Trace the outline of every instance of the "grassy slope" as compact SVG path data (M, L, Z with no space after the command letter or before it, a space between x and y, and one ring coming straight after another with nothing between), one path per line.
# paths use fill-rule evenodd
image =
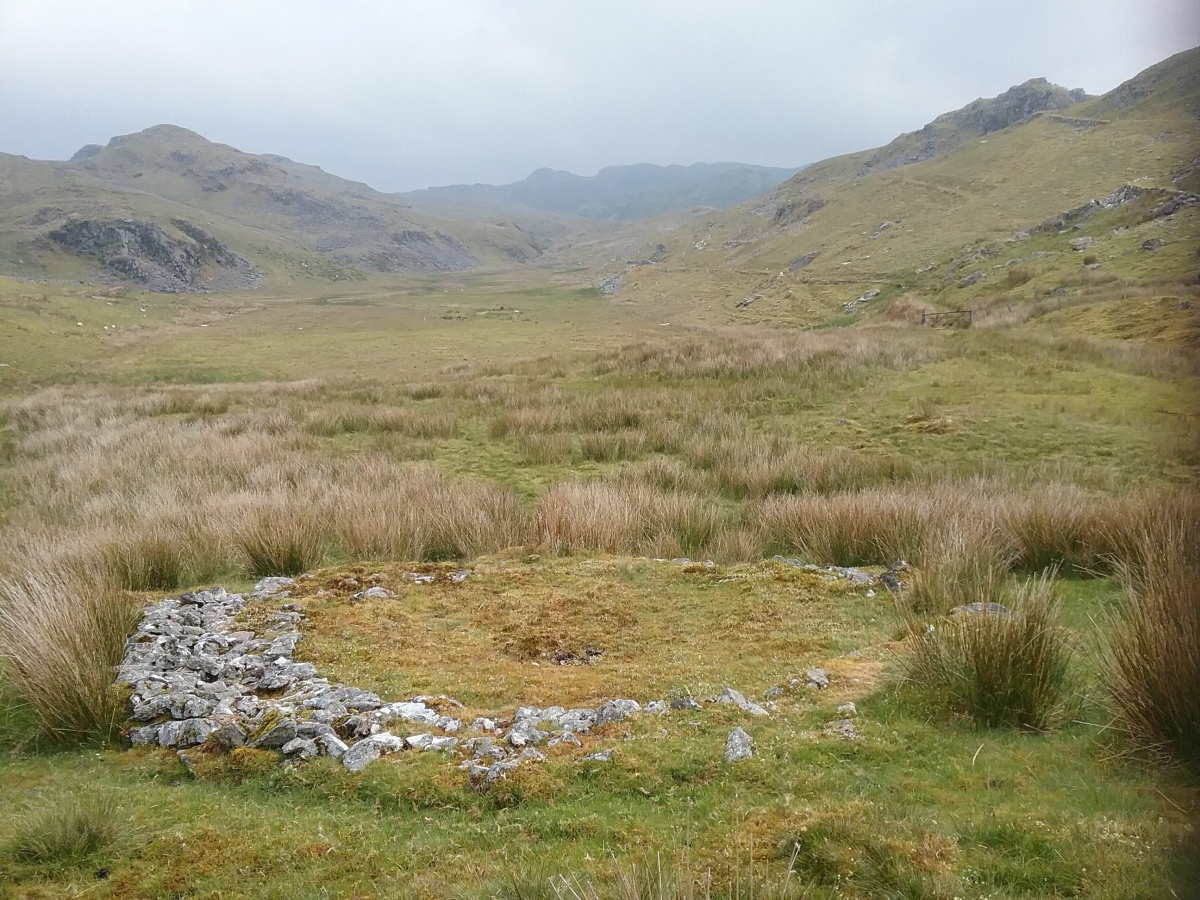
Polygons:
M643 300L672 296L692 296L712 318L727 317L731 321L821 322L867 289L905 283L912 299L943 305L970 303L997 289L991 278L969 291L942 288L942 272L972 246L1007 240L1017 232L1129 183L1152 187L1172 187L1172 175L1195 161L1200 133L1195 119L1200 51L1188 51L1132 81L1144 93L1135 105L1116 108L1113 94L1053 113L1045 113L929 161L857 177L869 151L811 166L761 199L682 229L666 241L671 252L660 266L632 270L625 283L632 297ZM1009 254L989 264L1052 248L1056 257L1043 263L1061 276L1077 271L1078 259L1068 248L1069 239L1080 234L1096 234L1100 253L1157 235L1156 226L1117 239L1098 228L1014 244ZM1198 231L1195 216L1180 224L1178 258L1166 271L1187 275ZM827 204L805 220L775 222L778 210L820 196ZM1138 258L1116 260L1114 252L1104 263L1122 277L1136 273ZM795 274L786 271L793 258L819 250L813 263ZM733 308L743 297L758 293L764 296L743 311ZM934 266L931 275L917 278L917 269ZM875 232L884 221L891 225L876 237Z

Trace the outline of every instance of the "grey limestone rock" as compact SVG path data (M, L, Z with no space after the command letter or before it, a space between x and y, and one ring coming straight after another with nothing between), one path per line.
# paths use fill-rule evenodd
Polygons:
M486 759L503 759L509 757L509 751L488 737L470 739L462 744L463 748L472 758L479 760Z
M829 687L830 682L828 674L823 668L813 668L806 671L806 687L814 688L821 690Z
M253 590L253 596L260 597L268 597L279 593L285 589L295 584L294 579L280 576L270 576L262 579L255 584Z
M321 734L316 737L315 741L320 749L327 755L335 759L341 759L349 748L336 734Z
M762 716L769 716L768 711L761 706L746 699L741 693L730 687L726 687L716 699L715 703L736 705L740 709L753 715Z
M362 591L355 593L350 597L351 601L359 601L367 599L392 599L394 596L391 592L380 586L373 586Z
M518 720L504 737L512 747L536 746L546 738L546 734L538 729L531 720Z
M596 716L595 723L597 727L614 722L620 722L632 714L640 711L641 707L637 701L626 699L609 700L596 710Z
M297 736L296 722L290 718L283 718L270 726L262 733L250 742L251 748L270 750L279 749Z
M727 764L742 761L753 757L752 743L748 734L739 726L732 730L727 739L724 752L724 759Z
M405 741L410 748L425 751L441 751L446 752L451 751L458 745L458 739L453 737L425 734L409 736Z
M281 748L282 753L288 757L296 757L301 760L311 759L319 754L318 746L314 740L301 737L297 737L290 741Z
M161 725L151 725L147 726L134 727L128 731L128 737L132 746L142 746L150 744L158 744Z
M242 728L235 721L227 721L215 729L211 736L214 742L223 749L232 750L244 745L246 736Z
M406 746L406 741L387 732L382 732L363 739L348 748L343 754L341 760L345 768L352 772L360 771L371 763L377 760L383 755L401 750Z
M484 778L485 783L489 785L493 784L498 781L506 779L508 775L517 770L520 764L519 759L503 759L491 765L486 771Z
M613 753L613 749L606 749L585 756L579 759L579 763L590 762L597 762L606 763L612 761Z

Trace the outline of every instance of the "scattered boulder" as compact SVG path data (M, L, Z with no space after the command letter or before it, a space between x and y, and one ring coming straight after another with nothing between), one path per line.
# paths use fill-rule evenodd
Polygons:
M822 690L829 687L830 681L828 674L823 668L813 668L806 671L806 687Z
M641 711L641 706L637 701L626 699L609 700L595 711L595 723L597 727L614 722L622 721L630 715Z
M301 737L297 737L282 746L281 750L285 757L294 757L300 760L307 760L313 758L319 754L318 746L314 740Z
M1076 238L1071 241L1071 246L1074 251L1081 252L1087 250L1093 244L1093 238L1085 235Z
M596 762L607 763L612 761L613 753L613 749L606 749L585 756L579 759L579 763L590 762Z
M752 743L749 735L740 726L733 729L727 739L724 752L724 759L728 764L750 759L753 755Z
M714 702L721 704L732 704L744 711L757 716L769 716L768 711L761 706L746 699L744 695L730 687L726 687Z

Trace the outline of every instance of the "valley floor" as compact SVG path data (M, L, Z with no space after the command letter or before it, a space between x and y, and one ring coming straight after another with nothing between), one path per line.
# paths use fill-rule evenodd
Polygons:
M729 324L683 305L609 300L565 274L510 275L384 280L333 290L179 297L0 280L0 590L10 636L0 698L0 879L15 896L678 897L738 897L1164 897L1199 802L1194 779L1135 752L1113 723L1105 650L1124 597L1120 576L1155 521L1194 521L1198 439L1194 311L1176 297L1097 295L1001 327L937 330L882 316L862 327L794 329ZM293 766L269 752L212 757L190 771L172 750L128 748L117 738L80 747L46 736L47 714L26 689L57 658L11 640L13 621L39 635L96 622L84 598L117 596L124 609L210 583L245 590L261 575L311 573L288 597L309 616L295 654L331 678L396 699L447 693L474 715L510 715L516 706L714 697L727 686L778 708L767 718L717 704L613 723L481 790L440 753L397 753L353 774L327 758ZM1061 633L1072 654L1066 695L1045 731L982 727L962 710L948 712L902 676L914 638L912 611L879 586L852 585L772 559L776 556L880 571L903 557L916 569L905 590L936 629L960 601L1009 598L1017 585L1050 569L1061 606ZM752 760L723 763L726 736L740 724L755 743ZM471 569L463 583L413 584L406 572ZM352 602L349 584L374 577L396 596ZM856 704L854 740L827 730L846 700ZM791 684L813 666L830 672L828 691ZM88 847L61 850L74 822L97 837ZM81 675L73 697L115 702ZM21 620L13 597L37 597L47 606ZM81 585L67 604L52 576ZM1171 327L1138 331L1159 310ZM285 601L257 600L252 617ZM608 748L612 762L578 762Z

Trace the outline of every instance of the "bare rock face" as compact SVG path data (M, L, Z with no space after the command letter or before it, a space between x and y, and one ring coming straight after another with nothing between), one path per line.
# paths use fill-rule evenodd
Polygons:
M943 114L920 130L902 135L878 150L866 161L860 175L921 162L960 146L966 140L1004 129L1041 112L1057 110L1091 98L1081 89L1069 90L1049 82L1044 78L1034 78L993 98L979 98L961 109Z
M50 239L82 256L93 259L112 275L141 284L152 290L167 293L179 293L215 289L257 287L262 275L249 261L235 253L206 231L181 219L171 221L180 234L173 236L155 223L130 219L107 220L85 219L72 221L48 233Z

